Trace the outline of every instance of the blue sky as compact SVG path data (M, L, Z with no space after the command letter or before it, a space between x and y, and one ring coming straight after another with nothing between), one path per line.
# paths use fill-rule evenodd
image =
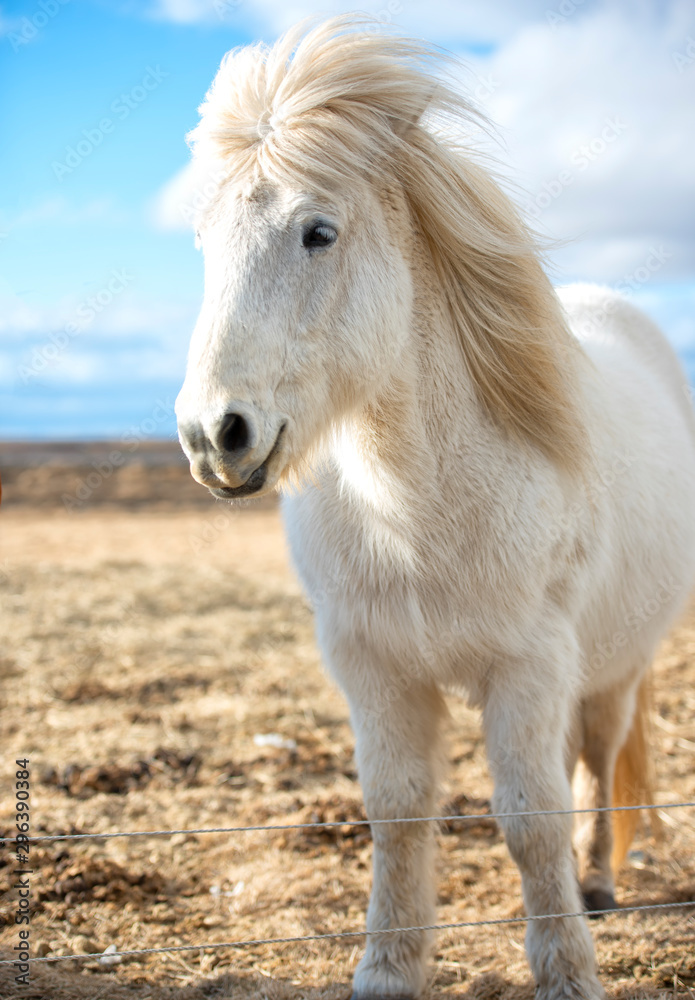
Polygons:
M0 3L0 123L4 140L0 152L0 437L59 438L121 436L143 427L158 437L174 434L173 401L183 377L187 344L202 291L202 264L180 210L188 153L183 137L198 119L196 110L226 50L261 37L269 41L301 15L351 9L347 4L268 0L67 0L39 0L25 3ZM501 130L503 171L519 185L516 196L545 234L565 242L551 257L556 281L589 280L619 285L661 323L695 378L695 141L691 118L695 100L695 13L691 2L620 3L491 0L474 6L449 0L378 0L360 9L464 55L469 67L462 80Z

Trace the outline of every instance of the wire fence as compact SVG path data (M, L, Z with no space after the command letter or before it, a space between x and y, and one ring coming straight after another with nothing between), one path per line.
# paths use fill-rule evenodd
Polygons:
M442 930L507 925L537 921L587 917L587 912L532 915L476 921L465 921L384 929L376 931L361 930L272 938L251 939L228 942L212 942L145 949L138 949L80 955L63 955L29 958L29 962L44 963L74 960L106 960L106 964L128 957L211 950L230 949L266 945L273 945L363 937L371 937L413 932L426 932ZM591 911L591 916L605 916L635 912L695 907L695 900L689 901L639 905ZM0 965L13 964L16 960L0 960Z
M206 942L157 948L118 950L85 954L54 955L28 958L30 963L50 963L68 961L97 961L106 965L116 964L124 959L172 953L195 952L377 936L416 932L428 932L489 926L500 926L539 921L616 915L648 911L665 911L695 907L695 899L681 901L625 906L615 908L568 913L536 914L484 920L453 922L372 930L367 929L271 938L265 938L220 942ZM627 806L518 811L514 812L457 814L419 817L400 817L385 819L361 819L321 822L255 825L188 829L43 835L22 840L25 844L141 837L159 837L179 835L231 834L339 828L385 824L436 822L440 823L493 821L527 817L649 810L665 810L695 807L695 801ZM15 843L16 837L2 837L0 843ZM0 966L14 964L16 959L0 960Z
M573 809L535 810L493 813L450 814L418 817L399 817L380 819L348 819L335 821L198 828L188 828L165 830L55 834L28 838L23 842L31 844L72 840L87 840L185 835L225 834L259 832L278 832L292 830L322 829L389 824L436 822L468 822L555 815L574 815L594 813L673 809L695 807L695 802L676 802L661 804L649 804L613 807L597 807ZM0 838L0 843L13 843L16 837Z

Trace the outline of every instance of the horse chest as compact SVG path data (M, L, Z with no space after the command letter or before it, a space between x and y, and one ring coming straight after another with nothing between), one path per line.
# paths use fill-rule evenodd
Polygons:
M323 510L304 495L283 506L293 558L313 606L324 650L335 635L354 643L356 636L377 660L415 664L439 680L471 684L488 662L492 636L503 638L508 631L516 637L518 628L508 629L512 601L504 586L494 586L475 559L466 559L466 553L449 544L432 551L422 540L389 530L376 529L373 522L341 520L334 509Z

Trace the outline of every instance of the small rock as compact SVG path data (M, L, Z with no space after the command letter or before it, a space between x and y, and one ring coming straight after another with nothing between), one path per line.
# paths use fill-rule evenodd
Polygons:
M110 944L104 951L98 960L100 965L105 966L118 964L122 961L122 957L117 952L116 944Z
M272 747L278 749L286 749L296 753L297 745L296 740L283 737L280 733L268 733L266 734L255 734L253 738L255 745L259 747Z

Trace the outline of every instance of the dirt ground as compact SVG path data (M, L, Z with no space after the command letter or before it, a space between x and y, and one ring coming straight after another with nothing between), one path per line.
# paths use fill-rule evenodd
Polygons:
M14 503L0 507L1 725L2 741L0 833L11 835L15 758L30 757L32 834L155 830L331 820L345 824L332 832L197 834L51 843L32 848L32 950L45 956L131 949L360 930L370 883L370 834L349 821L363 817L345 702L323 674L313 636L311 612L289 567L278 510L207 503L184 507L172 496L168 504L139 502L136 507ZM348 939L142 957L111 965L81 960L33 965L30 986L14 984L12 968L0 965L0 995L7 1000L201 1000L215 998L346 999L364 939ZM695 908L653 914L617 914L591 923L604 983L613 997L695 996ZM477 825L444 824L439 832L438 918L442 923L522 915L519 878L495 822L483 818ZM695 801L695 611L695 606L663 647L656 668L655 754L659 802ZM514 925L439 932L433 959L431 997L530 1000L534 992L523 950L524 926ZM695 809L664 811L661 843L642 828L618 885L624 905L695 900ZM440 800L444 812L485 812L491 791L477 713L452 699L449 741L450 772ZM0 850L1 958L10 957L17 940L12 853Z

